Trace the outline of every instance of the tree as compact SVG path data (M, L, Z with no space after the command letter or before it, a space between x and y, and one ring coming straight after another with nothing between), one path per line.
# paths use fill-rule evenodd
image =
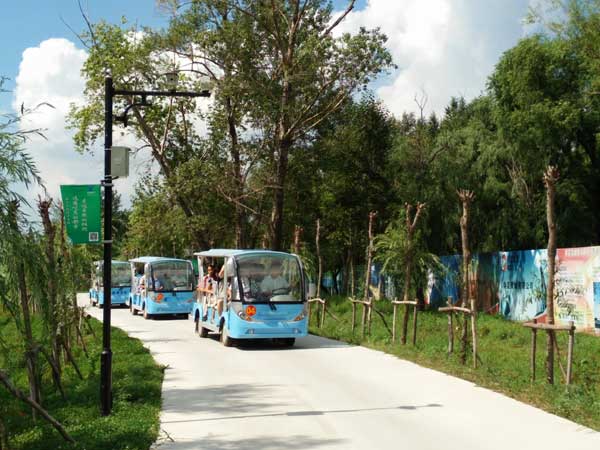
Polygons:
M548 237L547 255L548 261L548 277L547 298L546 300L548 324L554 325L554 306L555 270L557 239L555 216L556 185L559 178L558 168L554 166L548 166L544 174L543 179L546 190L546 205L547 215ZM554 351L555 333L552 329L548 330L546 367L547 371L547 380L549 384L553 384L554 380Z
M86 82L85 94L86 102L83 106L72 105L68 120L70 127L76 130L74 141L79 151L91 151L104 130L103 100L105 70L110 69L116 87L126 89L168 89L164 73L176 68L172 53L163 52L160 39L149 29L127 28L100 22L91 26L88 32L82 34L81 38L88 48L89 56L82 69ZM131 109L129 122L131 133L144 144L138 150L149 148L152 157L157 163L174 200L189 219L196 215L197 197L188 197L181 192L177 183L179 168L192 159L206 160L208 148L202 144L193 123L201 117L194 100L156 97L151 104L141 107L139 98L116 96L114 102L114 110ZM199 79L182 76L179 82L178 90L200 90ZM191 228L196 247L205 247L208 239L204 230ZM194 221L190 220L189 226L193 227Z
M506 169L511 180L521 207L528 210L529 235L525 237L530 248L542 246L545 240L543 199L544 195L535 175L543 171L548 164L559 165L564 176L560 192L569 200L557 219L565 233L560 236L572 245L584 245L599 238L598 229L600 204L598 198L600 191L600 155L597 143L596 132L600 123L600 100L589 96L590 76L585 61L578 52L576 42L558 37L533 36L522 40L515 47L504 54L490 79L490 90L497 106L495 111L499 142L505 150Z
M36 343L34 339L30 314L29 293L27 287L25 263L32 264L37 255L33 254L31 244L22 234L21 226L24 218L19 208L21 202L26 202L24 198L14 190L14 183L23 183L27 188L33 183L42 183L32 158L23 150L22 145L32 133L40 134L42 130L22 130L16 127L24 115L32 110L22 109L21 115L5 115L0 123L0 234L2 238L0 242L0 303L10 307L14 318L18 320L19 326L25 345L25 356L31 399L36 402L41 402L40 389L39 368L36 353ZM18 306L14 304L14 297L19 299ZM0 91L4 80L0 79Z

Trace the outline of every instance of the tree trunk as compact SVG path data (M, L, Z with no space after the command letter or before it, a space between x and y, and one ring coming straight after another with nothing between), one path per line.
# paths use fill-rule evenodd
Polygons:
M365 276L364 299L366 301L368 301L370 297L371 271L372 260L373 256L373 228L374 220L377 214L377 213L373 211L369 213L368 238L368 244L367 248Z
M41 405L41 396L38 371L36 345L33 338L28 294L26 282L24 265L20 263L18 268L19 286L21 310L22 311L26 345L25 357L29 384L30 398L37 403ZM37 415L35 409L32 409L32 416L35 421Z
M463 308L469 308L469 294L470 290L469 279L469 270L471 262L471 255L469 243L468 231L470 208L471 203L474 197L474 192L466 190L459 190L458 195L461 202L463 211L460 221L463 260L462 267L462 276L461 303ZM466 365L466 359L468 343L467 335L469 318L467 314L463 314L462 328L461 333L461 351L460 358L462 363Z
M300 226L296 225L295 227L294 234L294 241L293 245L295 255L300 255L302 250L301 245L301 241L303 230L304 229Z
M242 203L244 191L244 183L242 173L238 137L235 118L235 111L230 97L227 97L225 101L227 114L228 130L230 138L230 154L233 161L234 195L235 201L234 205L235 209L235 224L236 248L241 249L245 248L246 244L246 234L245 230L246 216L246 212Z
M31 314L29 302L29 296L25 274L25 267L23 263L19 261L17 268L18 287L23 327L23 331L25 339L25 356L27 371L30 393L30 397L36 402L41 404L41 399L36 350L36 345L34 341L32 329ZM12 202L8 208L9 219L11 228L20 239L21 236L17 220L18 206L18 202ZM34 408L31 414L35 422L37 414Z
M364 302L369 302L368 306L363 303L362 326L362 332L364 336L365 325L367 320L370 320L371 317L370 309L372 308L372 298L370 299L371 270L373 255L373 228L374 220L377 214L375 211L369 212L368 238L368 242L366 260L365 278L364 297ZM370 321L369 322L369 329L370 327Z
M349 258L350 262L350 291L351 289L350 296L352 297L355 295L356 289L355 268L354 263L354 259L351 249L350 252Z
M343 292L343 295L348 295L349 283L350 261L350 253L348 250L346 253L345 264L343 272L343 284L342 288Z
M548 166L544 175L544 182L546 189L546 209L547 215L548 237L547 257L548 259L548 281L546 303L547 301L547 319L549 324L554 324L554 299L555 277L555 262L556 256L557 238L555 218L555 207L556 185L559 178L558 168L553 166ZM555 338L553 330L548 330L546 368L546 377L549 384L554 384L554 344Z
M270 230L271 234L270 241L270 246L272 250L282 251L283 242L282 237L283 229L283 217L285 186L288 164L289 150L292 144L286 138L279 144L277 153L278 155L276 172L275 189L271 217Z
M52 203L52 199L46 200L38 200L38 207L42 221L46 240L46 264L48 269L47 292L49 321L52 350L52 356L60 374L61 370L60 354L61 354L58 336L58 316L57 294L56 275L57 277L55 250L54 246L56 229L50 218L50 208Z
M318 264L318 274L317 278L316 297L320 298L321 287L322 277L322 259L320 251L320 219L317 219L316 224L316 236L315 240L316 244L316 249Z
M410 294L412 275L414 252L414 235L420 214L425 206L425 203L417 203L417 206L414 218L411 217L412 210L413 206L407 203L405 204L406 216L407 242L407 249L404 284L404 292L403 301L410 301ZM402 326L401 343L406 345L407 337L410 308L408 304L404 304L404 313ZM414 319L415 329L414 333L416 336L416 318Z

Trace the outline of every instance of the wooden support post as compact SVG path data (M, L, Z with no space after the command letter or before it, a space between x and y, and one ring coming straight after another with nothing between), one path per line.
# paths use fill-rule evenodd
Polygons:
M453 320L453 312L449 312L448 315L448 352L449 356L452 352L453 354L454 341Z
M416 345L417 325L417 321L418 307L416 304L413 308L413 322L412 345L414 346Z
M569 326L572 328L568 331L569 335L568 342L567 364L567 368L566 385L570 385L572 377L572 364L573 358L574 336L574 331L575 329L573 321L569 321Z
M393 313L392 332L392 342L394 343L396 340L396 329L397 313L397 309L398 305L397 304L393 304Z
M352 302L352 325L351 330L354 334L355 329L356 319L356 303Z
M531 381L534 382L536 378L536 356L537 334L537 330L536 328L532 328L532 336L531 359ZM533 323L535 324L537 323L537 319L533 319Z
M471 315L470 313L471 321L472 343L473 366L476 370L478 362L477 359L478 358L477 351L477 339L476 318L477 313L476 308L475 301L472 297L470 302L471 306Z
M367 317L366 304L364 303L362 303L362 307L361 326L361 336L363 337L365 336L366 318Z
M308 303L308 325L310 326L311 317L312 307L310 300Z
M325 315L326 311L326 303L324 300L322 303L322 311L320 323L320 328L323 328Z

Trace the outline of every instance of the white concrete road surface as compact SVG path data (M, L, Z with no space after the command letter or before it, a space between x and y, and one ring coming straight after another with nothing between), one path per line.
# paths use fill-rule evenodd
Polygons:
M194 334L192 320L145 320L139 316L132 316L127 309L112 309L112 323L142 341L159 363L167 366L163 387L163 406L161 414L161 437L154 447L166 450L176 449L237 450L383 449L446 450L521 449L600 450L600 434L591 430L465 381L431 370L380 352L312 336L299 340L292 349L280 349L264 344L245 345L241 348L224 348L215 337L203 339ZM87 308L92 315L101 320L101 309ZM79 297L80 304L87 303L87 294ZM127 357L116 352L114 360Z

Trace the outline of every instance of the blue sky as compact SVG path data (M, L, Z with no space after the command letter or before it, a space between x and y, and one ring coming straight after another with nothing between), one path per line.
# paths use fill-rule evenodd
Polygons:
M87 29L80 13L77 0L4 0L1 9L2 15L0 21L0 40L2 51L2 58L0 58L0 74L11 79L4 87L12 90L23 50L37 45L44 40L53 37L62 37L74 41L77 46L82 47L70 29L64 24L63 19L74 30L78 32ZM93 22L102 19L109 22L118 23L123 15L130 21L153 27L161 27L167 24L168 19L164 13L155 7L155 0L82 0L81 4ZM356 9L364 8L367 0L360 0L356 2ZM336 0L334 6L345 5L344 0ZM6 99L2 98L0 102L0 108L6 105Z
M338 32L356 32L359 27L378 28L388 36L387 46L399 68L374 82L370 87L394 115L399 116L404 112L418 112L414 96L427 97L425 113L435 112L441 115L452 96L464 96L469 100L485 92L487 79L503 52L515 45L526 33L522 21L531 3L539 0L357 0L355 10L338 26ZM25 126L45 128L48 141L34 140L27 144L27 149L37 162L50 194L56 196L60 185L95 182L100 178L101 150L94 155L79 155L73 150L72 132L65 130L65 116L72 102L81 102L85 81L81 78L80 69L87 56L81 44L61 19L79 32L86 28L76 0L3 0L0 18L0 75L12 78L4 87L14 92L0 94L0 112L18 108L21 103L31 106L42 100L55 105L56 109L31 116ZM123 15L132 23L156 28L167 25L168 17L155 6L155 0L81 0L92 21L104 20L118 24ZM140 154L134 164L134 174L118 186L127 204L139 173L148 166L149 156ZM348 3L343 0L335 0L335 10L340 10ZM136 146L124 137L124 145Z
M0 74L11 79L3 86L11 91L14 87L23 51L27 48L37 46L46 39L62 37L73 41L77 47L82 47L73 33L63 22L61 18L71 26L77 32L84 31L86 27L79 10L77 0L22 0L10 1L6 0L2 2L0 25L0 38L2 53L0 60ZM123 15L130 21L154 27L159 27L167 24L167 17L160 11L156 9L154 0L82 0L82 5L93 21L103 20L118 23ZM9 96L3 94L0 98L0 109L8 109L11 100Z

